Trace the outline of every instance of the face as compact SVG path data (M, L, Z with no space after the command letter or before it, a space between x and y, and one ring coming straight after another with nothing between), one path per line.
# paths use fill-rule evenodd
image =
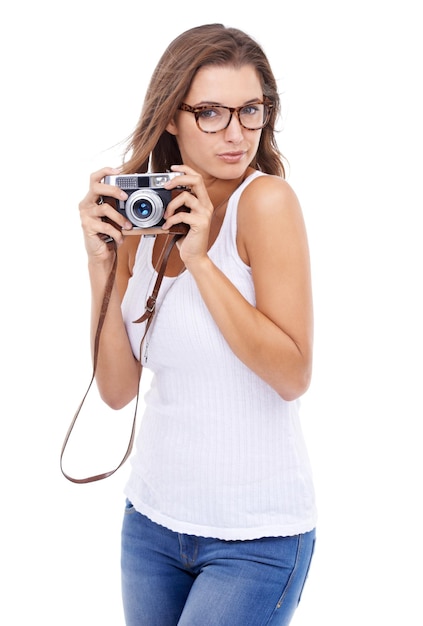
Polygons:
M247 130L241 126L235 113L228 127L216 133L204 133L198 128L194 114L186 111L178 111L174 120L168 125L167 130L176 137L184 164L188 165L201 174L205 180L215 178L227 180L242 177L257 152L262 130ZM211 66L202 68L198 71L183 102L193 107L209 104L237 107L263 99L263 93L259 77L253 66L247 65L240 68L234 68L230 66L217 67Z

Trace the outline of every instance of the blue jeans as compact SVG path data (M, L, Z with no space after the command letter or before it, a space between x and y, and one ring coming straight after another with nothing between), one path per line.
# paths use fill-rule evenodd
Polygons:
M131 503L127 501L122 531L122 589L126 626L285 626L289 624L300 599L312 557L315 540L315 531L291 537L264 538L244 541L226 541L176 533L156 524L135 510Z

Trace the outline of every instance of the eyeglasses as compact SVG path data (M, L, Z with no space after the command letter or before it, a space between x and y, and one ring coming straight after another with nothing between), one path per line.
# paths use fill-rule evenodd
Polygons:
M253 102L239 107L231 107L220 105L204 105L197 107L193 107L185 103L181 104L177 109L194 114L197 126L202 132L209 133L215 133L223 130L227 128L231 122L233 114L235 113L240 124L244 128L250 130L259 130L266 126L269 121L273 103L267 100Z

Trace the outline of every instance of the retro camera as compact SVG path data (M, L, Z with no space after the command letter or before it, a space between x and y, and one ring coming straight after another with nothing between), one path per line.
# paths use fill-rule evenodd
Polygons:
M164 184L182 173L178 172L173 173L124 174L113 176L106 176L104 180L105 183L117 186L127 193L128 197L125 201L105 197L105 201L112 205L117 211L123 215L137 228L149 228L159 226L164 223L163 215L169 203L184 187L172 190L163 189Z

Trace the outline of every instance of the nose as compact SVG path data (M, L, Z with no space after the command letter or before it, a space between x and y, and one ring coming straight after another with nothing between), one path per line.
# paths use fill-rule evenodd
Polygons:
M243 138L243 129L235 112L232 115L230 122L228 126L225 130L225 139L233 143L239 143Z

